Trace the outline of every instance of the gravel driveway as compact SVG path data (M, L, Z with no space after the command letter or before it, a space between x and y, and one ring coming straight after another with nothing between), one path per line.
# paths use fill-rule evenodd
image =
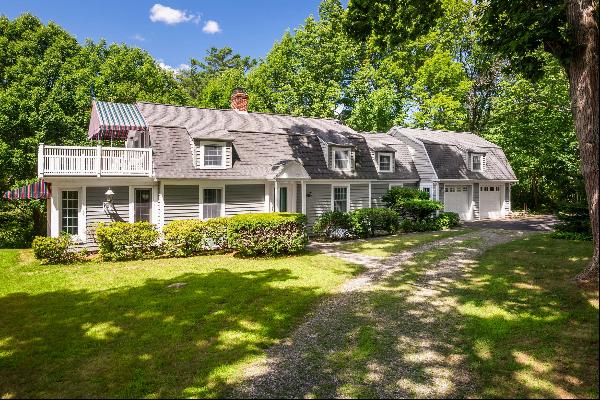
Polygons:
M482 229L462 235L433 242L387 258L371 257L338 250L334 247L322 247L322 252L365 266L365 272L343 285L338 292L321 303L288 339L268 350L266 358L248 368L242 382L234 388L233 396L247 398L308 398L315 397L338 398L361 397L463 397L469 395L473 383L461 351L458 332L461 328L460 318L454 311L454 298L446 290L465 274L481 253L490 247L527 235L522 230Z

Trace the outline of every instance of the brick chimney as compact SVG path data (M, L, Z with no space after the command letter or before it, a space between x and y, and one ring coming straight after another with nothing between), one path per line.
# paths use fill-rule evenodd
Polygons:
M232 108L238 111L247 112L248 106L248 96L243 88L238 87L233 90L231 97L230 103Z

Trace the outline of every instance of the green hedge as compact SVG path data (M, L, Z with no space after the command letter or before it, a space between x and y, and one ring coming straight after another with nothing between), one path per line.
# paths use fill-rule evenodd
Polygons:
M258 213L256 214L241 214L229 218L228 229L228 243L230 248L245 256L289 254L304 250L307 243L306 224L307 220L305 215L290 213Z
M200 220L177 220L169 223L163 227L164 243L164 249L169 255L176 256L188 256L201 253L210 250L220 250L228 248L227 235L227 229L229 218L215 218L204 221Z
M444 212L433 218L427 218L419 220L407 219L402 220L400 226L403 232L418 232L433 231L453 228L459 225L460 221L458 214L451 212Z
M398 213L393 210L385 208L365 208L363 209L358 209L349 213L349 215L351 222L351 231L354 236L362 238L370 237L374 237L377 232L383 232L388 234L392 234L398 232L400 220Z
M96 241L99 247L99 253L103 260L115 261L140 259L153 257L160 253L158 239L159 241L160 234L151 223L145 222L127 223L129 222L115 222L107 224L100 223L96 229Z
M395 210L399 214L401 218L416 221L421 221L432 218L432 214L443 209L443 205L440 201L431 200L427 192L412 188L405 188L400 187L391 189L382 196L382 200L388 208Z
M82 261L85 255L85 251L81 252L77 252L72 249L72 241L69 235L64 234L58 237L52 237L38 236L33 239L32 247L35 258L49 264L63 264Z

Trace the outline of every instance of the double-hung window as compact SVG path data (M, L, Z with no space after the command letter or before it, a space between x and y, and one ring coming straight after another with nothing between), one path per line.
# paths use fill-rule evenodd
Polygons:
M211 169L222 169L226 168L226 156L227 144L223 142L201 142L197 148L197 156L198 154L197 162L198 168Z
M482 171L482 155L480 154L472 154L471 157L471 161L472 171L474 171L478 172Z
M79 206L79 192L75 190L62 190L61 213L62 218L61 225L61 231L73 235L78 235L79 231L79 222L78 218Z
M219 145L204 145L204 167L223 167L224 165L223 150L223 146Z
M333 187L333 211L348 212L348 187Z
M379 153L378 156L378 161L379 171L382 172L392 172L392 158L393 160L392 154L388 153Z
M347 171L351 170L351 149L347 148L333 148L333 152L334 170Z

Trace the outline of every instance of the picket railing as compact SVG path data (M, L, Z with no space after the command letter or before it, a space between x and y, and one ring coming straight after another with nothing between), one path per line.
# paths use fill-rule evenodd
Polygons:
M94 147L72 146L48 146L41 143L38 154L38 173L40 177L51 175L78 176L152 176L152 148L119 148L98 146Z

